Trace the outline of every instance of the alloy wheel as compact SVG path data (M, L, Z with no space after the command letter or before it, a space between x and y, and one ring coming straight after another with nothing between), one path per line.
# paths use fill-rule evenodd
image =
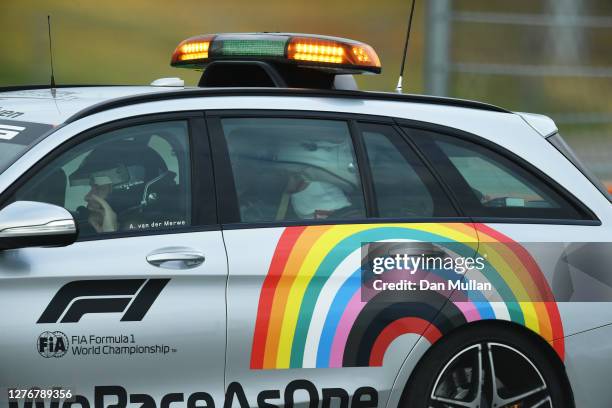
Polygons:
M443 368L437 378L429 398L428 407L433 408L553 408L552 399L547 385L542 375L536 366L522 353L516 349L504 344L493 342L484 342L469 346L457 353Z

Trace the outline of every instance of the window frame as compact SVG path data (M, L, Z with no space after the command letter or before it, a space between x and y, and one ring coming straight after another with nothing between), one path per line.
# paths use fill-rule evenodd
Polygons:
M109 122L101 123L73 136L68 140L56 146L51 150L40 160L34 164L6 189L0 196L0 209L12 201L16 192L49 164L62 155L82 143L107 133L135 126L151 124L162 122L183 121L187 122L190 172L191 214L191 225L185 227L155 230L122 231L100 234L78 239L75 243L120 238L173 234L202 231L220 230L217 214L217 201L214 188L214 181L212 169L212 158L205 120L204 113L200 111L175 112L139 115L123 118Z
M415 149L411 142L404 137L393 117L324 111L317 111L254 109L221 109L206 111L206 121L210 136L219 209L218 214L223 230L319 225L329 225L391 223L460 222L471 222L469 218L464 216L459 208L448 193L435 172L431 171L430 164L423 160L419 151ZM349 130L357 163L363 194L366 217L335 220L303 220L256 222L240 222L240 217L232 168L222 127L221 120L227 118L264 118L337 120L346 122ZM418 157L429 170L457 211L460 216L454 217L417 217L395 218L375 218L378 212L367 155L359 126L359 122L370 124L381 124L390 126L406 141L407 147L413 150Z
M449 207L457 214L453 216L417 217L420 219L451 219L464 216L460 207L445 185L440 179L439 175L433 169L429 162L425 160L420 151L413 144L411 140L407 140L397 125L386 123L376 123L371 121L359 120L356 123L358 134L357 138L364 147L363 155L367 165L367 170L372 191L374 206L374 214L370 217L375 217L383 222L389 220L395 220L399 218L383 217L380 216L380 209L377 202L376 189L371 171L371 167L364 138L365 126L380 126L387 127L389 131L393 133L394 138L388 138L389 143L394 147L401 157L405 160L407 165L412 167L411 159L406 154L411 151L414 155L413 159L423 166L428 174L421 174L415 167L413 169L422 182L424 187L430 195L433 203L435 209L437 207L435 202L436 196L432 191L433 183L437 186L441 195L447 200ZM421 176L431 177L431 180L426 180ZM414 217L402 217L401 219L414 219ZM381 133L386 139L387 134Z
M583 162L569 145L559 132L556 132L546 137L546 140L553 146L579 171L588 179L590 183L598 189L598 190L608 201L612 202L612 196L605 186L596 174L587 166Z
M594 212L586 205L548 175L515 153L485 138L458 129L432 123L396 118L395 120L404 137L412 143L417 150L421 152L424 158L431 166L435 173L445 172L446 179L450 178L460 185L468 185L458 171L450 162L446 156L443 157L446 164L442 163L442 168L434 166L428 154L419 147L410 134L409 130L426 131L457 139L465 142L472 143L482 148L488 149L501 156L525 172L539 181L559 196L566 204L571 206L579 214L583 215L585 219L565 218L553 218L536 216L532 217L486 216L470 216L467 208L462 205L444 178L440 177L440 181L447 186L449 192L461 207L463 211L473 222L480 223L542 224L559 225L571 225L600 226L601 222Z

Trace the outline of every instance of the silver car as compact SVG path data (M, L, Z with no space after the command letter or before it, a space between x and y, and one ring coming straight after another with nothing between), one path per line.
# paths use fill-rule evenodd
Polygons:
M0 91L0 406L13 408L242 407L603 407L612 406L610 379L612 356L612 246L612 206L605 190L565 144L551 119L471 101L355 90L352 74L381 72L378 57L368 45L341 38L274 33L197 36L180 43L172 59L174 67L206 68L198 87L185 87L179 78L158 79L150 86L21 87Z

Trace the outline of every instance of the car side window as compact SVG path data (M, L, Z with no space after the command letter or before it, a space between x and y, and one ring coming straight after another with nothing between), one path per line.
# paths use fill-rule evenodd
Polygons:
M104 234L119 232L129 232L138 233L187 227L191 224L190 172L188 128L186 120L154 123L123 128L99 135L85 141L58 156L23 185L14 195L14 200L23 200L45 202L64 207L74 215L79 228L79 239L100 237Z
M585 215L579 209L537 176L535 172L529 171L506 156L492 149L473 142L450 136L427 131L415 130L408 130L414 141L426 152L469 216L480 217L553 219L584 219Z
M274 118L229 118L220 120L227 145L240 213L240 222L262 222L364 218L365 214L363 192L348 124L343 121L329 120Z
M374 124L359 124L367 154L379 217L384 218L414 218L447 217L458 216L448 198L430 172L399 134L391 126Z

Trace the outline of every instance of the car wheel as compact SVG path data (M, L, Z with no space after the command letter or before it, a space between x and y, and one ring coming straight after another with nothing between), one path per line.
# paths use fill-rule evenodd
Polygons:
M476 327L460 331L439 341L429 350L418 364L404 393L401 406L412 408L457 408L462 407L481 408L568 408L572 406L571 397L565 377L560 371L559 366L540 342L509 327L493 325Z

